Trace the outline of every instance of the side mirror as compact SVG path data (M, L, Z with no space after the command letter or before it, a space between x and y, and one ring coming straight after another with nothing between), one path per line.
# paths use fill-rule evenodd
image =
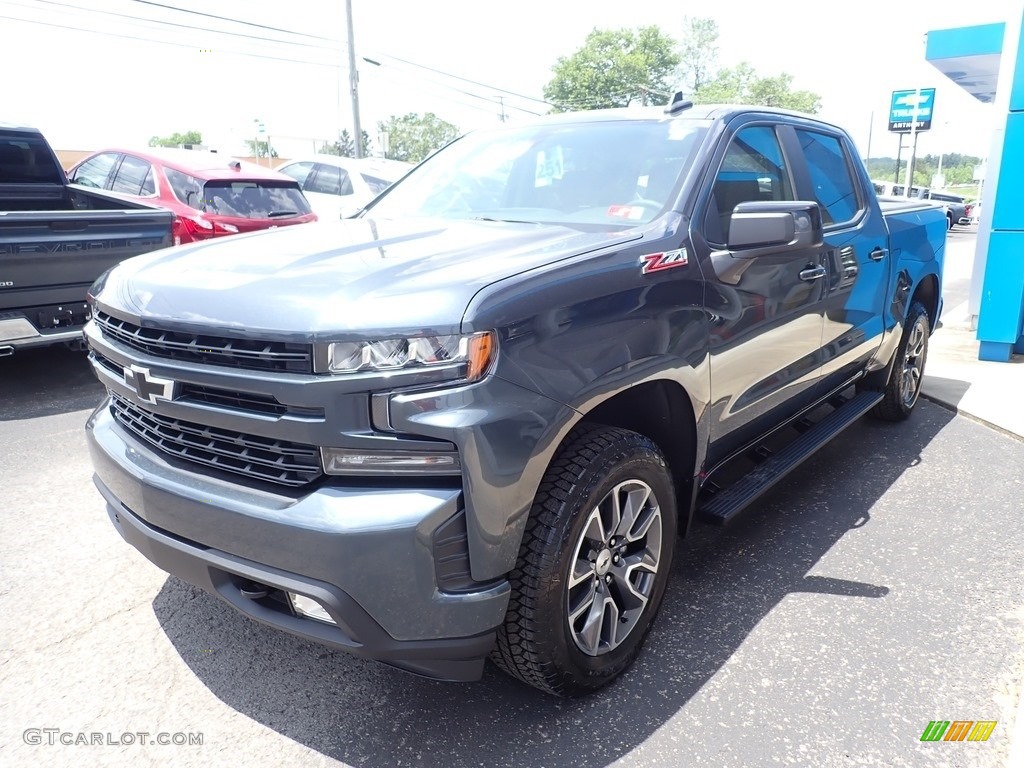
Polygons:
M731 217L727 244L731 251L759 251L765 248L785 248L800 249L818 247L823 243L823 229L820 207L816 202L800 201L748 201L736 206ZM759 255L756 253L743 253L738 255L748 256Z

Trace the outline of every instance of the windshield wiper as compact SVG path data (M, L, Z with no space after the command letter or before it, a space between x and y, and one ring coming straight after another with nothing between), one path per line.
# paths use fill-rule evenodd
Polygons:
M288 216L297 215L299 211L293 210L279 210L275 211L271 211L266 215L270 218Z
M541 222L526 220L506 219L481 216L471 217L474 221L481 221L503 223L517 223L539 225Z

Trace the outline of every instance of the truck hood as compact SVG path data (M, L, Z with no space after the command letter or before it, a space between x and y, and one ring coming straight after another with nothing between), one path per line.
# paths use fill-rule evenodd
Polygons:
M566 258L615 247L642 237L640 230L588 233L562 226L479 221L354 219L315 223L167 249L126 261L110 275L97 298L102 305L163 327L222 327L292 338L371 336L381 331L415 333L429 328L438 333L457 331L470 299L483 287L498 280Z

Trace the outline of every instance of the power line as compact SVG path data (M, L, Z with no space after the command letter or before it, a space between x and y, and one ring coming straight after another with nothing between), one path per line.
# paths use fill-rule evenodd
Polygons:
M490 108L442 93L435 89L425 88L424 91L434 96L470 109L486 112L491 114L495 114L494 110L495 102L491 101L492 107ZM394 73L374 69L368 71L373 72L374 76L381 77L400 83L405 81ZM451 88L429 80L430 85L434 85L444 88ZM487 99L474 94L468 94L476 98ZM459 94L464 92L456 90Z
M85 28L4 15L0 15L1 18L48 27L64 29L137 41L149 42L189 49L195 51L197 47L193 44L178 43L171 41ZM270 60L324 67L336 69L341 65L337 63L328 63L294 59L283 57L239 51L225 51L227 54Z
M418 73L399 70L400 74L406 77L422 78L426 82L432 85L459 93L472 98L485 101L492 105L496 105L496 97L492 95L483 95L447 84ZM506 102L503 106L507 109L512 109L539 117L542 113L531 110ZM391 80L398 80L394 68L382 67L379 71L377 68L364 70L371 72L387 72ZM369 59L363 59L372 64L379 65L379 63Z
M602 106L604 100L597 97L584 100L572 100L560 103L553 102L519 93L503 88L478 81L418 63L380 51L377 55L398 61L404 64L475 85L484 88L534 102L561 109L589 108ZM511 104L506 104L507 108L514 109L536 115L542 114L524 109ZM611 98L624 96L629 94L615 94Z
M81 11L173 27L195 30L224 35L295 46L310 47L333 51L337 50L337 46L325 46L305 42L284 40L242 33L197 26L158 19L120 13L103 9L89 8L53 0L31 0L41 4L70 8Z
M186 13L233 23L277 32L333 42L338 42L332 38L309 34L256 23L217 15L180 7L154 2L151 0L131 0L134 2L149 6L157 7L178 12Z
M491 85L457 75L425 65L420 64L384 52L377 54L411 66L422 69L485 88L489 90L496 91L530 101L536 102L550 106L558 106L547 101L515 92L510 90Z

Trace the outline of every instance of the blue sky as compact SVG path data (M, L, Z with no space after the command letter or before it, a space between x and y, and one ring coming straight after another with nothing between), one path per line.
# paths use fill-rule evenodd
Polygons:
M539 99L556 57L574 52L591 28L653 24L678 37L686 15L714 17L720 27L719 62L726 67L747 60L765 74L792 73L795 87L817 91L823 98L822 116L847 128L865 152L872 125L871 155L895 155L896 138L884 129L890 90L919 87L937 87L934 130L920 138L919 151L987 153L991 109L967 96L924 61L924 33L931 29L1003 20L1007 1L902 3L867 0L851 4L821 3L817 12L811 3L788 0L708 3L587 0L521 0L507 4L453 0L353 0L362 124L375 139L377 121L395 113L433 111L465 130L498 122L500 95L511 121L545 109L539 102L499 92L498 88ZM209 144L227 152L238 151L260 118L282 156L311 151L313 144L351 125L343 0L219 0L216 4L194 0L0 0L0 101L3 119L35 124L62 150L145 144L150 135L198 128ZM443 77L430 69L460 75L464 81ZM181 13L159 5L187 8L198 13Z

